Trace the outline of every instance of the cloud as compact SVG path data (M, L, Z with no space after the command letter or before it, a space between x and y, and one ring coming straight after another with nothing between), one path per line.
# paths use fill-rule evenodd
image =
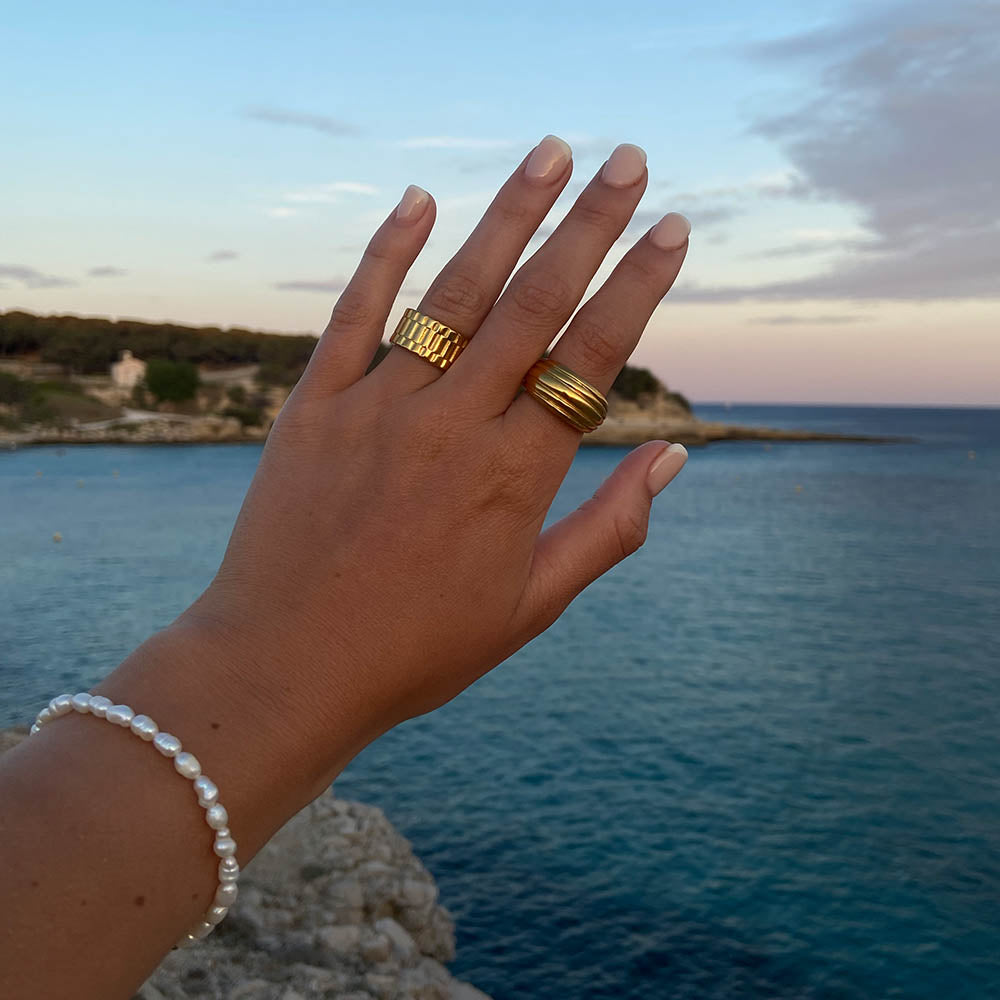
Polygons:
M105 265L92 267L87 272L88 277L119 277L127 275L127 271L114 266Z
M688 290L688 294L723 296L714 301L735 301L735 297L801 297L910 299L999 297L1000 291L1000 187L996 183L996 166L1000 161L1000 89L997 85L996 53L1000 50L1000 5L973 0L959 0L949 5L912 0L904 5L865 9L843 24L758 45L749 50L753 58L770 63L801 65L817 81L810 97L784 112L756 120L751 131L781 145L803 183L794 196L827 199L857 207L869 236L862 261L855 252L838 258L827 272L802 280L743 289Z
M264 214L272 218L286 218L294 216L299 213L296 209L286 206L275 206L264 209Z
M842 259L826 271L807 278L748 286L678 287L669 295L673 302L732 302L750 300L891 300L924 301L949 299L1000 298L1000 225L977 233L953 233L928 242L905 248L894 248L877 255L869 252L859 258Z
M815 316L807 316L787 314L755 317L749 319L747 323L754 324L779 326L788 325L806 325L810 324L825 325L836 325L853 323L868 319L868 317L858 314L831 314Z
M227 249L223 249L212 252L206 259L209 261L226 261L238 259L239 253L233 250Z
M266 107L250 107L244 113L246 117L272 124L302 128L320 132L324 134L337 137L354 136L361 134L361 130L351 123L328 116L292 111L285 109Z
M793 231L789 234L792 242L754 252L748 256L756 258L768 258L797 257L842 251L863 251L869 249L877 249L877 243L862 230L801 229Z
M326 280L292 280L273 283L273 288L280 291L299 291L314 292L326 294L339 294L347 287L348 279L336 277Z
M425 149L470 150L477 151L515 148L518 144L512 140L489 138L461 137L449 136L424 136L399 140L397 146L406 149Z
M17 281L29 289L64 287L74 286L76 282L69 279L43 273L34 268L20 265L0 265L0 279L7 278Z
M337 181L329 183L319 184L296 191L286 193L283 197L285 201L293 203L332 204L342 201L344 195L363 195L368 196L378 194L378 188L370 184L353 181Z

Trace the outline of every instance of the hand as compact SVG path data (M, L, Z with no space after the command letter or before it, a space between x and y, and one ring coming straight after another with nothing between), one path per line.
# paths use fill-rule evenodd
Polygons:
M571 175L570 149L562 141L548 136L515 170L466 242L433 283L418 308L473 339L446 373L398 347L366 376L404 278L431 231L436 209L428 193L412 187L372 239L350 284L340 297L314 355L271 432L218 576L189 614L224 630L238 646L248 678L280 675L302 721L303 739L321 742L347 726L356 751L388 727L445 702L550 625L583 588L644 542L651 498L681 469L686 452L652 441L628 455L590 502L542 533L543 520L579 445L580 434L520 389L521 379L571 317L600 264L628 224L648 183L644 154L636 146L619 146L556 229L503 290L520 256ZM682 216L669 215L634 245L601 288L579 310L552 350L552 356L606 393L684 261L689 226Z

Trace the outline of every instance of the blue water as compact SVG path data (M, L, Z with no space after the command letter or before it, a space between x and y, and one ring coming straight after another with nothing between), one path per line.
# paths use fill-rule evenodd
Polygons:
M988 998L1000 991L1000 411L745 407L702 408L701 415L732 421L912 436L914 443L889 445L731 443L694 451L685 472L657 502L647 547L586 592L551 630L443 710L405 725L366 750L338 782L338 793L381 804L436 876L459 927L456 972L499 998ZM25 720L58 689L85 687L184 607L211 578L259 453L257 446L32 448L0 456L0 725ZM555 504L560 513L587 497L624 451L581 451Z

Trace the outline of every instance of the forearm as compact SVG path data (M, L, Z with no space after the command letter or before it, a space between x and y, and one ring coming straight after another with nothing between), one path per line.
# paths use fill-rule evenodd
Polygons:
M190 784L150 744L107 722L74 712L54 720L0 760L0 894L6 911L0 938L0 996L68 996L129 997L181 935L209 906L219 880L211 833ZM214 632L183 619L142 646L92 691L134 708L180 738L220 789L241 864L245 864L287 819L323 791L366 739L345 720L318 742L315 730L322 722L290 699L301 695L283 684L280 666L270 672L247 660L248 653Z

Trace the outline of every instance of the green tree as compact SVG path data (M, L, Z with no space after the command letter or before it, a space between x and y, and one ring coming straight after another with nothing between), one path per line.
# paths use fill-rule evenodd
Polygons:
M153 358L147 364L145 382L148 389L159 401L183 401L194 398L199 382L198 372L195 365L187 361L170 361L165 359Z

